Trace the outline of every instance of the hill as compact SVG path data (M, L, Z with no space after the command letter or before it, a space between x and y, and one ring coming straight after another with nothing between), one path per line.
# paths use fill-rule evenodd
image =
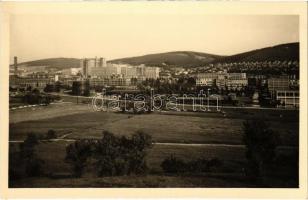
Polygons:
M186 51L176 51L174 52L168 52L164 53L152 54L142 56L125 58L120 59L112 60L109 62L116 63L123 63L135 65L143 64L147 65L162 66L162 67L166 65L177 66L186 66L188 67L193 66L197 66L210 63L215 61L216 59L223 58L223 56L221 56L210 54L198 52Z
M174 67L178 66L187 67L193 67L202 66L206 64L213 63L235 62L252 61L267 61L282 60L280 61L289 60L299 60L299 43L287 43L289 44L284 44L273 46L233 55L229 56L223 56L205 53L189 51L178 51L154 54L150 54L141 56L116 59L108 62L115 63L122 63L134 65L145 64L145 65L165 67L167 66ZM80 67L80 59L74 58L51 58L47 59L44 59L20 63L18 65L35 66L49 66L47 67L62 69L76 67Z
M279 61L288 60L295 60L299 61L299 43L287 43L289 44L285 44L277 45L272 47L268 47L251 51L238 54L221 58L215 60L214 63L220 62L222 63L226 62L230 62L259 61L270 61L281 60Z
M29 66L47 66L51 68L65 69L66 68L75 68L80 67L80 59L74 58L51 58L47 59L43 59L32 61L19 63L18 65Z
M126 58L118 59L109 62L116 63L125 63L134 65L138 64L142 64L160 66L168 65L175 66L187 66L185 67L201 66L205 64L222 62L220 63L229 62L259 61L290 60L299 60L299 43L290 43L286 44L283 44L250 51L242 53L229 56L222 56L204 53L188 51L180 51L163 53L155 54L151 54L142 56Z

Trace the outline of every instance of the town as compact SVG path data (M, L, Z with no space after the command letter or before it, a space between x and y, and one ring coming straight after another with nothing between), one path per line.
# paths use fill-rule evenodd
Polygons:
M17 57L14 57L14 63L10 69L10 96L16 102L28 92L35 90L45 93L64 95L92 97L103 92L109 95L118 95L123 99L125 94L150 94L151 89L161 95L170 95L177 96L185 94L188 95L197 95L203 92L205 97L209 99L210 104L216 104L216 100L219 99L219 106L229 105L236 106L264 107L281 108L299 108L299 64L297 60L230 63L221 63L209 64L202 67L162 67L141 65L119 64L107 62L105 58L101 57L80 59L80 68L66 67L60 70L46 66L25 66L18 64ZM10 107L15 106L12 103Z
M299 43L295 43L257 50L253 52L259 60L244 61L233 59L240 56L219 57L209 62L195 64L180 64L178 56L183 57L183 52L172 52L159 55L159 61L143 59L142 63L137 60L108 60L104 57L80 58L57 58L26 62L18 62L18 57L13 57L13 63L10 67L9 85L10 133L10 187L22 187L31 183L31 187L54 187L60 184L71 187L83 187L83 183L97 187L114 187L125 183L127 187L203 187L216 186L221 183L223 187L277 187L284 185L295 187L298 183L298 156L300 95L299 94L299 61L294 51ZM192 63L194 56L199 61L202 54L189 52L187 56ZM280 53L285 51L292 56L280 57ZM259 59L259 54L270 59ZM168 54L172 59L162 58Z

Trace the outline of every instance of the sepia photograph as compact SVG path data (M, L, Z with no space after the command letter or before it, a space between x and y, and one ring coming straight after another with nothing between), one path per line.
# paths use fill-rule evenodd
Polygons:
M8 178L8 188L220 188L300 188L300 134L300 113L303 109L301 88L308 85L302 85L301 79L307 79L307 74L301 74L302 67L301 44L300 14L241 14L196 12L186 13L170 9L172 12L141 12L127 11L56 13L36 13L22 12L9 15L8 66L8 82L7 86L8 94Z

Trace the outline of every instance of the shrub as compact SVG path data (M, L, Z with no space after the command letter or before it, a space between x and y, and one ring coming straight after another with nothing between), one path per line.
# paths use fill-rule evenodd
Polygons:
M172 155L171 156L165 159L161 164L162 169L167 173L176 173L183 172L187 171L187 167L185 162L182 160L177 158Z
M24 142L20 144L19 149L20 147L20 157L26 159L31 158L35 152L35 148L34 147L38 144L38 140L37 136L33 133L28 133L27 137L24 141Z
M28 133L27 138L25 139L23 144L30 146L34 146L38 144L38 138L36 134L34 133Z
M269 125L262 120L253 120L251 121L247 121L243 123L244 136L243 140L246 146L247 151L246 152L246 156L248 160L248 164L247 175L251 176L256 177L260 176L262 172L265 165L273 162L275 156L275 152L277 144L279 143L279 139L277 135L269 128Z
M161 163L161 166L164 172L169 173L200 173L209 172L213 170L213 168L218 167L222 165L222 162L216 158L209 160L202 158L200 158L186 162L181 159L177 158L172 155L167 158Z
M11 181L22 178L24 175L22 164L23 164L20 157L20 152L11 152L10 150L9 155L9 180Z
M188 170L186 171L197 172L206 172L210 171L209 169L209 165L207 160L205 159L203 159L199 158L199 159L188 162Z
M88 140L79 140L71 144L66 147L66 156L65 160L73 166L74 175L77 177L81 177L82 174L86 165L88 158L91 154L91 145Z
M294 177L297 179L298 179L299 163L299 153L297 148L296 150L287 154L282 154L282 153L277 155L275 159L275 164L279 166L283 166L285 167L284 169L285 173L292 177Z
M146 173L148 169L146 161L146 150L152 146L152 140L150 136L142 132L138 132L130 138L124 137L118 137L108 131L104 131L103 136L101 140L96 140L77 141L67 147L67 153L66 160L73 165L74 172L77 177L81 176L89 158L93 159L96 166L96 172L99 177L106 176L110 176L136 174L142 174Z
M214 158L208 161L208 167L211 169L222 166L223 164L224 163L220 160L216 158Z
M24 141L20 146L19 159L20 157L20 165L22 165L25 167L25 171L26 175L31 177L34 176L38 176L42 174L43 172L42 165L44 162L44 161L40 159L37 155L35 150L35 146L38 144L38 140L36 135L33 133L29 133L27 137Z
M25 170L27 175L31 177L36 176L40 176L43 172L42 165L44 162L43 160L39 159L36 155L35 153L34 156L33 156L30 158L26 160L26 168Z
M146 156L146 150L152 146L152 140L151 136L139 131L130 138L123 137L117 137L110 133L104 130L102 140L97 143L95 150L95 159L97 160L98 172L98 176L108 176L130 174L139 174L146 173L147 169L147 165L145 160Z
M52 139L57 138L57 136L54 130L50 129L50 131L49 129L46 135L46 139L49 140L47 139Z

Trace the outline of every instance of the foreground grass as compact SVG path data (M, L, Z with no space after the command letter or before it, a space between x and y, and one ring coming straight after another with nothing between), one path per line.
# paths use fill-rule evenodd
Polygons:
M171 154L177 157L187 161L194 159L202 157L210 159L213 158L218 158L224 161L226 168L229 166L229 169L225 169L228 171L239 172L242 170L241 165L245 162L244 151L246 149L239 147L216 147L192 146L194 147L180 146L154 145L153 148L148 150L147 162L151 172L156 173L161 173L162 171L160 165L163 160ZM67 173L71 172L70 165L65 162L66 146L71 143L62 141L60 142L48 142L40 143L37 147L37 151L40 158L44 160L44 168L46 174L55 173ZM18 144L10 144L10 152L17 152L19 147L18 148Z
M89 187L93 188L98 187L102 188L103 187L107 188L110 187L137 188L152 187L156 188L175 187L188 187L186 188L195 187L258 187L258 185L251 183L246 179L241 176L231 176L227 174L222 174L218 175L189 176L167 176L157 175L135 176L108 177L100 178L71 178L61 179L39 178L28 178L18 182L13 187L30 187L54 188L77 187L81 188L85 187Z
M227 110L227 116L224 117L221 113L168 112L137 115L108 112L92 112L87 105L65 104L30 109L23 109L10 112L10 140L24 140L29 132L44 134L50 129L55 130L58 136L64 135L68 138L76 139L83 138L100 138L103 130L107 130L118 135L130 135L138 130L142 130L146 133L152 135L155 142L226 144L242 144L242 124L244 120L256 117L265 119L271 124L271 128L280 135L282 145L298 147L298 111L281 110L277 111L267 110ZM268 173L275 175L267 178L268 185L262 185L247 179L243 171L246 162L245 153L245 148L241 146L190 146L156 145L148 151L147 161L150 169L148 176L131 176L98 178L88 169L82 178L64 178L58 179L50 178L52 174L71 173L71 166L64 162L66 152L65 148L71 142L61 141L40 143L37 147L38 154L44 161L44 177L28 178L10 181L10 187L297 187L298 181L288 175L288 170L282 166L278 166ZM223 161L223 166L213 173L193 175L172 176L163 174L160 164L167 157L172 154L184 160L193 160L201 157L206 159L217 158ZM18 150L18 144L11 143L9 149L12 154ZM288 153L294 150L279 148L279 152Z
M148 175L142 176L130 176L108 177L98 178L95 173L95 166L90 166L86 168L82 178L52 178L59 174L72 174L71 166L65 162L65 149L69 142L46 142L38 144L37 149L39 157L44 160L43 168L45 173L42 177L17 179L9 182L10 187L102 187L297 187L297 180L293 177L289 177L287 169L282 166L277 166L274 170L277 175L267 177L267 184L255 182L246 177L243 168L246 162L245 155L245 148L239 147L191 146L180 146L154 145L152 149L148 150L147 162L149 169ZM172 154L178 158L188 161L200 158L207 158L205 159L217 158L223 162L223 165L211 173L195 174L184 174L178 175L164 174L160 164L168 155ZM18 149L18 144L10 144L10 152L16 152ZM277 153L288 153L291 149L278 148Z
M151 135L156 142L191 143L207 143L230 144L242 144L242 124L244 120L255 117L260 117L264 118L271 124L271 128L281 136L282 145L287 145L298 146L298 111L279 111L249 110L227 111L226 117L219 113L207 113L179 112L157 113L138 115L108 112L95 112L91 110L85 105L74 105L73 107L61 105L60 106L52 105L55 108L42 108L38 111L21 111L20 115L14 111L10 117L10 140L23 140L30 131L37 133L45 133L50 129L56 130L58 136L69 134L66 138L78 139L81 138L100 138L103 130L107 130L118 135L130 135L139 130ZM41 115L49 118L40 118ZM22 122L20 118L25 118Z

